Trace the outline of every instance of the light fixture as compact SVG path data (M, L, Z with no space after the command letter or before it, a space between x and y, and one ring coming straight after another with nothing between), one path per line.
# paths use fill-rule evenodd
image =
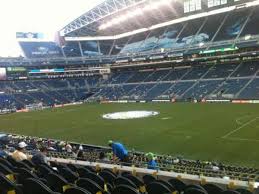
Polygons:
M250 40L251 39L251 35L249 34L250 35L246 35L244 39L246 40Z
M125 14L122 15L117 18L113 19L110 21L99 26L99 30L103 30L114 25L116 25L131 18L139 16L143 14L143 12L148 11L154 10L157 9L162 6L168 5L174 0L163 0L159 1L154 1L149 3L145 6L144 7L135 9L136 10L129 11Z

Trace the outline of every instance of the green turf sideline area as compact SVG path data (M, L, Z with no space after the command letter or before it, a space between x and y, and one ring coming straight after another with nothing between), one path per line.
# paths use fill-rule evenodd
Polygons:
M106 145L107 141L111 139L123 142L128 148L146 152L150 151L161 154L181 155L189 159L212 160L220 161L235 164L253 166L259 167L259 105L253 104L202 104L180 103L176 104L164 103L146 104L86 104L75 106L25 113L18 113L0 116L0 131L34 136L45 137L81 142L89 144L102 145ZM148 110L161 112L158 116L143 119L123 120L106 120L101 117L102 114L130 110Z

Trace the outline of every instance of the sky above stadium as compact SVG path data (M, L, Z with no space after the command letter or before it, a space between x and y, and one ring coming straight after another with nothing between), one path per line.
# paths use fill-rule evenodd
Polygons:
M15 56L21 56L21 51L18 44L16 40L16 32L40 32L44 33L46 38L54 39L55 32L59 30L71 21L96 5L102 2L104 0L3 0L0 4L0 22L1 26L0 35L0 57Z

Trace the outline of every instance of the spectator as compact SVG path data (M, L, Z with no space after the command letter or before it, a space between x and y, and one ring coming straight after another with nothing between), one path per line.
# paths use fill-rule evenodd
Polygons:
M76 156L78 160L82 160L84 157L83 146L81 145L80 144L79 149L77 153L77 156Z
M99 161L102 162L109 162L110 160L109 159L104 152L100 152L99 157Z
M17 147L15 151L13 152L12 157L14 159L17 161L27 160L28 158L26 154L24 153L25 151L26 146L27 148L27 144L24 142L20 142Z
M146 156L148 159L148 164L147 168L149 169L158 170L158 165L156 161L156 158L155 158L153 153L150 152L146 154Z
M47 164L47 156L46 158L47 152L47 148L45 147L41 147L40 150L41 151L39 151L33 155L32 160L32 161L35 165L46 164Z
M111 139L108 143L108 145L112 148L113 154L113 159L114 161L116 156L121 162L123 162L127 163L129 161L128 156L128 152L126 148L125 149L124 145L118 142L113 142Z
M65 145L65 148L66 152L71 153L72 153L72 149L73 149L71 145L68 143Z
M83 146L81 144L79 147L79 150L83 150Z
M3 145L1 149L0 147L0 157L5 158L9 155L8 154L7 148L9 148L5 145Z

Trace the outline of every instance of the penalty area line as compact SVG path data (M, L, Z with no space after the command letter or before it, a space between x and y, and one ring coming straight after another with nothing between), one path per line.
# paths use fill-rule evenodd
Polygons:
M233 134L244 127L250 124L258 119L259 117L257 117L245 123L239 127L231 131L225 135L220 138L226 138L231 135Z
M240 138L233 138L229 137L227 138L223 138L225 139L235 141L242 141L255 142L259 142L259 140L258 139L254 139Z

